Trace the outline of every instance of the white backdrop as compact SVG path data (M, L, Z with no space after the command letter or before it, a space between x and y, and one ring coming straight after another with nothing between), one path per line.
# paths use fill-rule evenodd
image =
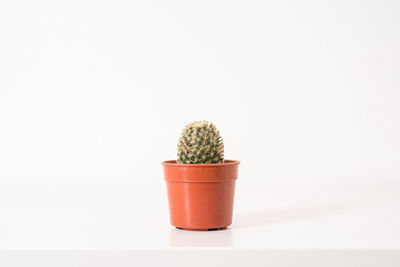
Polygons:
M40 1L0 1L0 177L20 176L68 179L75 177L123 176L136 181L162 179L160 161L175 158L177 140L183 127L192 120L210 120L216 124L224 138L226 158L242 160L240 178L249 181L260 179L398 179L400 175L400 1L138 1Z

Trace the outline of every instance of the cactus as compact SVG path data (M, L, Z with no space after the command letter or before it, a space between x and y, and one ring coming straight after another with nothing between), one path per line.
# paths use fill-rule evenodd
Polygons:
M222 163L224 162L224 147L223 140L218 130L215 125L207 121L194 121L196 122L189 123L182 132L178 144L178 157L177 162L181 164L199 164Z

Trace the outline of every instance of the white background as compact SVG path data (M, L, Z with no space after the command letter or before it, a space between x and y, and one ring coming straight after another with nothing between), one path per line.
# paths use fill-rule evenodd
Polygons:
M338 266L381 266L400 266L400 216L398 211L400 196L400 1L379 0L371 1L252 1L151 1L104 1L0 0L0 266L115 266L115 262L134 265L139 261L159 266L168 262L188 266L182 259L206 266L237 266L245 262L253 266L268 262L277 266L319 266L321 261ZM236 192L233 225L225 231L191 232L176 230L169 223L167 196L160 161L176 158L177 139L185 125L193 120L209 120L216 124L224 138L226 158L241 160ZM248 248L258 255L248 256Z
M175 158L177 140L183 127L192 120L209 120L215 123L224 137L226 158L242 160L240 178L247 181L281 179L357 179L364 181L400 178L400 160L400 5L398 1L48 1L0 1L0 177L49 177L62 180L84 177L126 177L134 182L162 180L161 161Z

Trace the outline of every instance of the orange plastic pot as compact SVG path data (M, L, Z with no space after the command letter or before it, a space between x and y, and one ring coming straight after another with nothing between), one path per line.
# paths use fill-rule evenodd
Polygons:
M239 161L227 160L219 164L177 164L175 160L171 160L162 162L164 169L164 176L166 181L170 213L170 220L172 225L178 228L189 230L205 230L224 229L232 223L233 204L234 200L235 182L237 178Z

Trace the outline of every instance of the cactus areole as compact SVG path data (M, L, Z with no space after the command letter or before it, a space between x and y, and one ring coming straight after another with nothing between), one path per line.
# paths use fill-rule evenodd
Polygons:
M172 225L178 228L186 230L209 230L224 229L232 223L233 204L235 184L238 174L238 169L239 161L233 160L224 160L224 145L223 140L218 130L214 124L207 121L196 121L188 124L183 130L178 142L177 160L170 160L162 162L164 170L164 175L167 185L167 189L170 212L170 220Z

